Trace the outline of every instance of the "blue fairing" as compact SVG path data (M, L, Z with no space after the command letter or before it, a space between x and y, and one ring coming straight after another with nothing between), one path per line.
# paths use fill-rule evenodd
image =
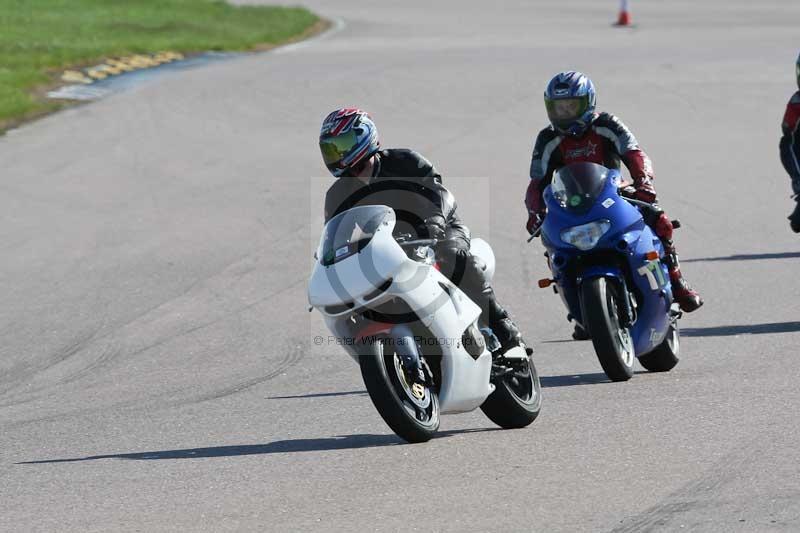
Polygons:
M639 209L618 195L619 171L611 170L603 188L589 209L584 213L566 210L555 198L550 185L544 190L544 199L548 209L542 229L542 242L548 250L550 267L559 289L559 293L572 316L580 323L584 324L579 301L579 288L584 280L600 277L615 279L626 289L634 294L636 302L636 320L631 329L636 356L643 355L658 346L665 338L669 325L669 312L672 296L667 268L661 260L647 260L646 254L655 250L662 259L664 252L661 242L644 222ZM565 229L605 219L610 222L610 228L590 250L583 251L561 240L561 232Z

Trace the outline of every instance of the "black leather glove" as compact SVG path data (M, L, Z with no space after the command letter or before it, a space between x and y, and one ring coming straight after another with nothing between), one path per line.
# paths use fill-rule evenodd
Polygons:
M439 216L434 216L424 220L424 224L428 234L427 238L440 240L444 240L446 236L445 226L443 217Z

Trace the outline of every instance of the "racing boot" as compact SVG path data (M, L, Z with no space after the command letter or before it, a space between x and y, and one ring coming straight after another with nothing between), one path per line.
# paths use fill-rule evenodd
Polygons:
M490 316L489 325L495 335L500 343L501 347L496 355L500 356L511 349L519 346L523 347L528 355L532 355L533 352L532 348L528 347L522 338L521 332L505 310L495 302Z
M665 256L664 261L668 268L674 301L678 303L682 311L689 313L698 309L702 306L704 302L697 291L690 286L681 273L678 256L675 250L674 243L670 240L662 240L665 250Z
M587 330L580 324L576 322L574 326L574 330L572 336L573 340L580 341L588 340L591 338Z
M793 211L788 218L790 222L790 226L793 232L800 233L800 201L798 201L795 206Z
M500 348L493 352L493 358L500 357L513 347L522 346L528 355L533 354L532 350L526 346L517 327L503 308L498 303L493 289L485 274L486 266L480 258L459 249L455 255L456 259L463 256L463 276L459 281L457 276L448 276L457 283L460 287L482 310L481 317L483 321L492 331L500 344ZM457 271L459 261L454 261ZM448 257L444 249L442 255Z

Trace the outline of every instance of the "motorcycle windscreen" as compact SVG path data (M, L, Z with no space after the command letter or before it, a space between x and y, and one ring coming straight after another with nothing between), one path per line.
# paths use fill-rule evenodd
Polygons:
M337 215L326 224L323 233L317 255L322 266L329 266L358 253L368 245L374 235L383 224L387 226L395 219L394 211L388 207L377 205L355 207Z
M581 163L574 163L563 167L555 172L551 186L551 190L554 197L561 207L568 211L578 214L584 214L590 210L602 192L609 175L609 168L593 163L583 162Z

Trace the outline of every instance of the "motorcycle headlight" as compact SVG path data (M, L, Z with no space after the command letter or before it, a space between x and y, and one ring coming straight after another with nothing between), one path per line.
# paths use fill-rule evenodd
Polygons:
M562 241L584 251L594 248L602 236L609 231L611 225L610 221L604 219L585 224L568 228L561 231L560 236Z

